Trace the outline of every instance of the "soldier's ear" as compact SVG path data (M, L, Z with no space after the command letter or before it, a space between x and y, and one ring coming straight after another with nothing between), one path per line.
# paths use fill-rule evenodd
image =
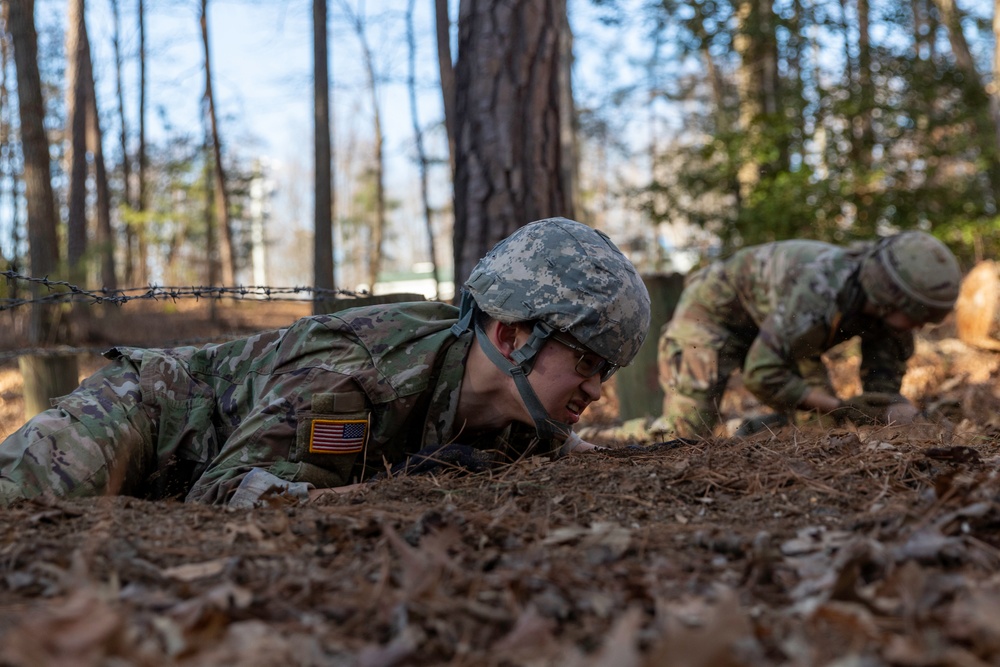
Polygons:
M490 338L495 338L494 342L498 349L504 357L509 359L513 351L519 347L517 340L518 334L518 326L511 324L507 324L493 320L490 327L492 336Z

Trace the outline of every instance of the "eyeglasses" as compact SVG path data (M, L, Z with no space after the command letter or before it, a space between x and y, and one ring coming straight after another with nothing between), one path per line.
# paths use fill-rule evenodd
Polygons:
M599 356L595 353L571 340L559 335L553 335L550 337L563 345L581 354L575 365L575 369L578 374L586 378L599 374L602 383L607 382L620 367Z

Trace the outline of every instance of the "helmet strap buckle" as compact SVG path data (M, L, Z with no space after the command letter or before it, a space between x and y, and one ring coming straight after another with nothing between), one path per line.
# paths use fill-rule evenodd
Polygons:
M529 374L533 366L536 356L554 331L552 327L541 321L537 321L528 339L523 346L514 350L511 354L511 360L517 365L524 369L525 375Z

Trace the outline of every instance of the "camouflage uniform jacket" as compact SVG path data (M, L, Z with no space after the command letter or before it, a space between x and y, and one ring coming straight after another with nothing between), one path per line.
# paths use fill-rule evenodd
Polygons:
M866 391L898 392L914 345L912 333L893 331L879 318L862 314L865 298L857 278L860 264L872 245L863 243L849 249L816 241L788 240L753 246L738 251L725 261L712 264L690 285L664 335L682 345L710 344L704 336L728 335L746 341L747 352L742 371L744 384L762 401L778 409L795 408L814 382L802 376L821 373L826 380L826 370L820 357L827 349L859 335L862 353L861 380Z
M304 318L288 328L267 332L233 342L197 348L148 349L118 348L113 354L128 357L140 367L140 385L147 402L151 394L158 413L157 452L194 463L194 483L186 500L224 503L251 469L262 468L285 481L310 483L322 489L369 477L426 446L453 441L460 436L461 425L453 423L471 334L457 338L449 331L457 316L457 308L440 303L412 303L393 307L375 306ZM485 449L503 439L503 432L463 436L461 442Z

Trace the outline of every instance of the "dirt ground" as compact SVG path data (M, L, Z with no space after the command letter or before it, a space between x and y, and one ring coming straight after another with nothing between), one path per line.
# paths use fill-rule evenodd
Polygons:
M252 511L116 498L22 504L3 511L0 530L0 665L463 665L736 667L745 665L963 667L1000 664L1000 395L996 388L1000 354L975 350L954 339L946 325L921 337L903 392L934 415L934 422L899 428L825 428L809 425L688 445L594 452L555 461L533 458L491 473L398 477L309 505L278 504ZM197 311L138 313L115 322L113 341L171 345L216 330L231 334L283 324L305 311L292 306L275 311L263 307L226 309L220 325L204 323ZM20 377L12 357L0 359L0 437L20 425ZM838 390L856 392L856 360L849 347L830 356ZM737 393L732 406L753 407L747 395ZM84 360L82 373L96 369L99 359Z

